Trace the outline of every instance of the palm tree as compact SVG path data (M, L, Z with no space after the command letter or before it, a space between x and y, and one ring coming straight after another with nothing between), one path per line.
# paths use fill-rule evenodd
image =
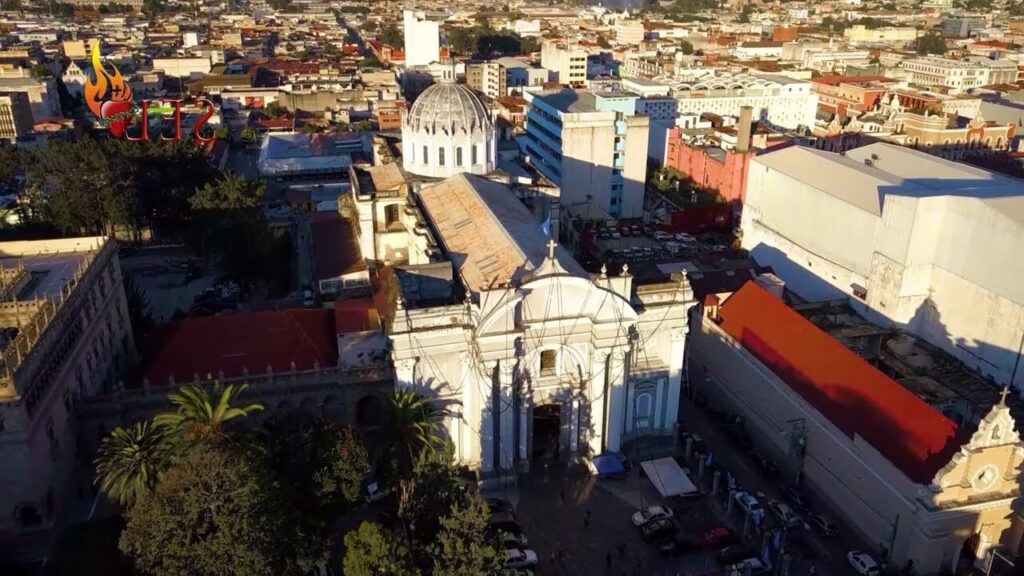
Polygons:
M226 436L226 425L230 421L264 409L262 405L254 403L241 407L232 406L233 401L247 386L227 385L221 392L219 398L215 403L211 393L197 386L185 386L178 392L169 395L170 401L177 406L177 411L157 415L153 420L154 424L165 426L184 435L186 439L193 440L202 439L219 440ZM213 390L214 395L221 387L216 384Z
M125 506L131 505L154 487L171 460L174 448L168 438L168 430L161 426L153 424L148 421L140 421L126 429L118 427L101 442L95 462L96 466L96 478L102 493L108 498Z
M367 430L370 441L376 453L377 461L383 473L398 481L401 501L406 502L411 485L412 471L419 456L424 450L437 448L445 442L441 434L440 423L447 411L436 401L419 395L410 389L399 389L386 396L381 415L381 421Z

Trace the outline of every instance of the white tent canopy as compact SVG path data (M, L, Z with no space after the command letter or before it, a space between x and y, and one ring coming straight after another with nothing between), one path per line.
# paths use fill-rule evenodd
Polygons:
M699 491L673 458L666 457L661 459L644 461L640 464L644 472L658 490L662 497L668 497L694 494Z

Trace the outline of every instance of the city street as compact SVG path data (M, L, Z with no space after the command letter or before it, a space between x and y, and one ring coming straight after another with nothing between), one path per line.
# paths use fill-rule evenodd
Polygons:
M687 431L698 434L706 445L717 465L730 473L735 479L739 487L759 497L762 506L767 502L761 495L784 501L782 492L785 486L781 478L769 479L755 467L754 461L740 451L726 435L709 418L705 411L685 399L681 399L679 420ZM801 530L797 533L789 550L795 556L790 575L808 574L811 566L815 566L817 573L841 576L856 574L846 559L846 553L851 550L865 550L869 547L840 522L837 514L830 510L821 510L839 524L838 537L828 540L812 530ZM819 504L811 500L812 509ZM733 517L739 517L741 512L735 511Z

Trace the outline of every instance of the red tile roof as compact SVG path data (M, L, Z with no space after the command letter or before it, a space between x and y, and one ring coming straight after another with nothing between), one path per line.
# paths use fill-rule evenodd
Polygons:
M836 426L851 437L857 433L914 482L928 484L940 468L946 465L967 436L955 423L884 374L755 283L749 281L720 307L721 327Z
M334 307L336 331L339 335L358 332L363 332L380 328L375 304L372 298L348 299L339 298L335 302Z
M196 373L204 379L209 375L216 377L221 369L226 377L242 375L246 367L251 374L264 374L268 365L277 373L288 371L293 361L299 370L311 370L316 360L322 368L337 364L337 348L333 311L324 309L293 309L278 311L267 311L176 320L157 329L153 336L149 353L143 363L142 375L153 385L165 385L172 374L177 383L192 381Z

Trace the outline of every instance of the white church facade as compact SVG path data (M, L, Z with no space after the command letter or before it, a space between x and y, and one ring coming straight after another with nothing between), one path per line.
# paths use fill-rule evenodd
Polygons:
M460 462L491 476L524 469L539 458L569 460L621 450L624 441L640 436L673 433L679 404L688 313L694 302L689 285L681 274L655 284L637 285L628 270L590 274L545 234L536 216L525 207L507 185L465 173L418 190L401 213L418 222L409 226L409 251L434 250L433 256L419 256L395 266L394 311L386 327L399 387L408 387L443 402L448 412L443 426Z

